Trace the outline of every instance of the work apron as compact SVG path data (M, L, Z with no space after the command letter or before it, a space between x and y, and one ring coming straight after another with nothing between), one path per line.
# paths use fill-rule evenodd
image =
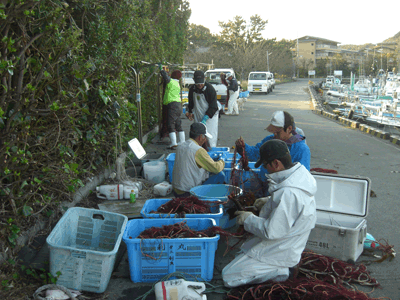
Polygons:
M231 90L229 90L229 95L228 110L226 114L239 114L238 104L237 103L237 99L239 95L239 90L235 92Z
M195 93L193 94L194 102L194 109L193 107L194 121L197 122L201 122L205 114L209 107L209 106L208 102L207 102L204 94L199 94ZM218 115L219 111L217 111L212 118L209 118L206 122L207 130L212 136L212 138L208 138L209 144L210 142L210 147L216 147L217 145L218 133Z

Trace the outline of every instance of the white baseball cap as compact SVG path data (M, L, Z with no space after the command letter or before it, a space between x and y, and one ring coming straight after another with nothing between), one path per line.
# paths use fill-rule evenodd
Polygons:
M266 128L264 129L266 130L273 133L279 130L284 127L285 121L285 116L283 111L277 111L273 113L270 123L270 125Z

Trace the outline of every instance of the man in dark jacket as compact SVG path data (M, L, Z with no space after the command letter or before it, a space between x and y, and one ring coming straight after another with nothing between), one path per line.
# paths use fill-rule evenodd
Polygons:
M239 111L237 101L237 99L239 95L239 87L237 81L233 76L231 73L228 73L226 77L226 81L228 82L228 86L227 89L229 94L228 109L226 115L232 115L236 116L239 115Z
M191 86L189 90L188 101L188 111L186 114L189 120L193 120L196 122L200 122L206 125L209 133L213 136L209 139L209 143L211 147L217 147L218 131L218 108L216 92L212 85L205 81L205 76L203 71L196 70L194 74L194 78L195 84Z

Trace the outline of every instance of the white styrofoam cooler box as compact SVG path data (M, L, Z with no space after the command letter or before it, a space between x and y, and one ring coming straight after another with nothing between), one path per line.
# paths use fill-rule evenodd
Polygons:
M318 173L312 173L317 182L317 191L315 197L317 212L317 222L315 227L311 232L307 242L306 248L320 254L336 258L347 262L354 263L362 253L367 231L367 223L366 218L368 211L368 204L370 192L370 179L365 177L360 177L341 175L337 175Z

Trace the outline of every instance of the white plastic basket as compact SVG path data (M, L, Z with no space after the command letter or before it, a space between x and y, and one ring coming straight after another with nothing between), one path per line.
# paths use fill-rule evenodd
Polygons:
M128 219L125 215L93 209L81 208L76 207L68 209L56 225L46 240L50 250L50 273L55 277L60 270L61 274L56 283L71 289L100 293L105 291L109 282L114 265L116 257Z

